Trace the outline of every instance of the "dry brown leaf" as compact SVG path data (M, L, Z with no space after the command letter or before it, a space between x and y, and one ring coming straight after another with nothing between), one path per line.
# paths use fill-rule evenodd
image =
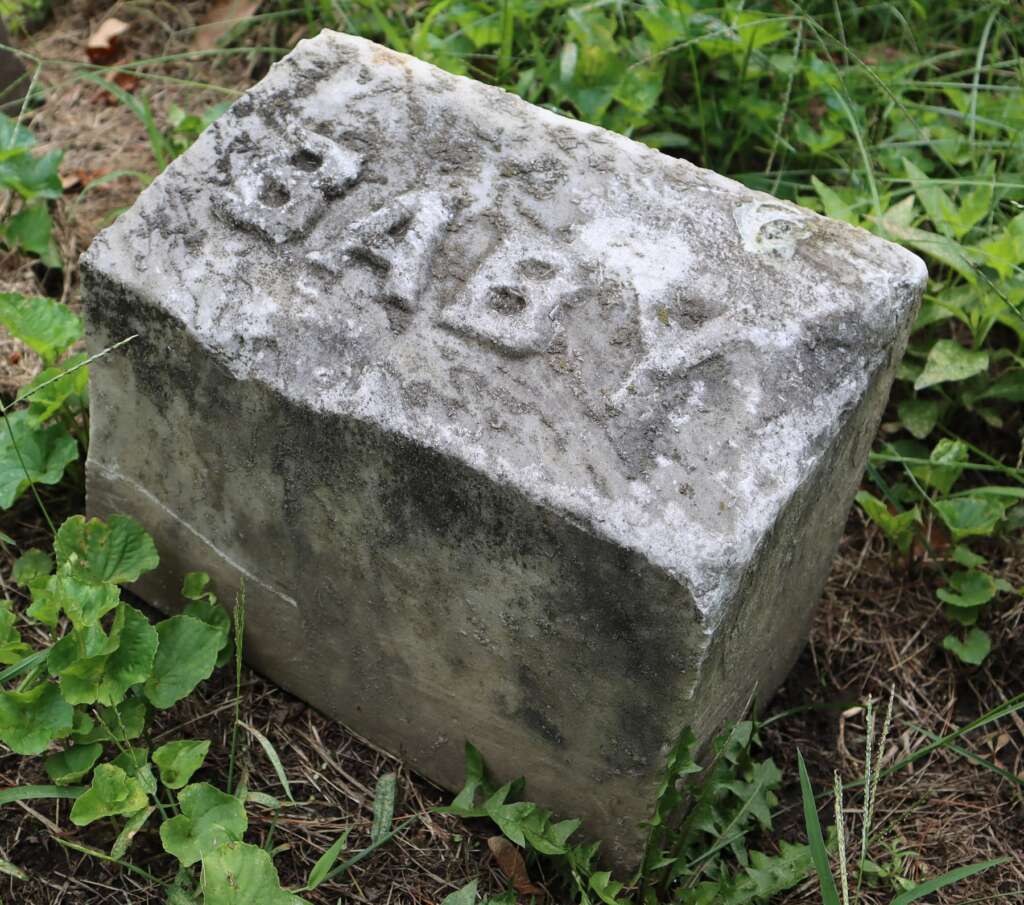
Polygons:
M253 15L260 5L261 0L220 0L213 5L197 30L192 46L195 50L209 50L214 48L221 39L243 20Z
M487 839L488 847L502 872L520 895L544 895L545 891L540 887L532 883L529 877L523 856L519 848L504 836L492 836Z
M100 25L89 37L86 44L86 52L90 61L96 64L106 64L114 61L120 54L119 37L129 30L130 24L114 17L111 17L103 21Z

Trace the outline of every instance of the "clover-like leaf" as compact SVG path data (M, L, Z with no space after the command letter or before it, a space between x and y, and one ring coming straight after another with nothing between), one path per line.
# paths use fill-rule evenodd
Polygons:
M32 582L50 575L53 570L53 562L51 557L44 551L33 547L21 555L15 563L12 570L12 580L21 587L29 587Z
M93 768L102 753L103 745L99 743L76 745L49 757L45 763L45 769L52 782L58 785L73 785L80 782Z
M123 584L135 581L141 574L158 567L159 557L151 537L133 518L121 515L112 515L106 523L97 518L86 520L84 516L75 516L66 520L58 531L54 546L59 566L75 579L85 583L102 583Z
M8 691L0 692L0 738L14 753L29 755L40 754L53 740L68 736L72 730L74 713L72 706L63 699L57 686L47 681L25 692Z
M234 796L222 792L208 783L194 783L185 788L177 795L182 813L161 824L160 836L165 850L176 857L185 868L199 861L203 856L229 841L241 841L248 824L243 802Z
M51 364L76 341L83 336L82 319L61 302L46 297L29 297L16 293L0 293L0 322L13 335L38 353L47 365Z
M78 444L62 424L53 424L41 430L32 426L28 411L21 410L6 416L10 429L0 423L0 508L7 509L32 483L50 485L58 483L63 476L66 466L78 458Z
M95 768L91 785L75 802L70 813L70 820L77 826L85 826L99 819L109 816L134 814L147 806L147 795L142 785L137 778L131 777L121 768L113 764L102 764Z
M236 841L223 844L204 856L200 884L205 905L304 905L305 900L281 887L278 873L268 852L256 846Z
M156 749L153 754L153 762L158 766L161 782L169 788L179 789L185 786L204 761L210 746L210 740L181 740L168 743Z
M221 629L189 616L178 615L158 623L155 628L159 635L159 643L150 679L145 683L144 692L152 705L165 710L189 694L200 682L212 675L223 640Z

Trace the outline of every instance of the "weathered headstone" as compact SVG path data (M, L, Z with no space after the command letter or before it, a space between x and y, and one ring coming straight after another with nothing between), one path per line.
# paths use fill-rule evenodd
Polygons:
M452 788L462 781L464 739L472 740L501 777L526 775L530 796L585 822L621 866L637 859L665 749L687 724L703 739L778 685L797 656L863 466L926 273L919 259L893 245L610 134L364 41L326 32L300 46L215 124L96 241L84 260L91 352L136 332L140 338L93 367L89 505L93 513L128 512L155 533L164 564L140 592L162 607L174 608L183 571L206 568L225 591L246 580L249 661L279 683Z

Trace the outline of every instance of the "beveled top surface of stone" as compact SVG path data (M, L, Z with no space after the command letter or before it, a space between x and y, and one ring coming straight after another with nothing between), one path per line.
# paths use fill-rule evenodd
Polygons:
M586 528L641 553L684 583L712 623L774 517L836 433L912 314L926 273L918 258L867 233L771 198L612 133L558 116L503 92L356 38L325 32L300 46L229 110L92 245L86 264L176 316L238 377L263 381L301 404L366 420L452 455Z

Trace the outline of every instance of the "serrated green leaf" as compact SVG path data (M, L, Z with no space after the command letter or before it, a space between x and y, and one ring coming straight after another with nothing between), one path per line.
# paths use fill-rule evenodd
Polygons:
M182 813L161 824L160 836L165 850L176 857L187 868L225 843L242 839L247 827L247 817L243 803L234 796L224 793L207 783L197 783L188 786L180 792L178 798Z
M25 692L8 691L0 692L0 738L14 753L29 755L40 754L53 740L69 736L73 723L73 707L63 699L57 686L47 681Z
M202 764L210 747L210 740L179 740L165 744L154 751L152 759L158 768L161 781L167 788L178 789L183 788Z
M55 784L61 786L73 785L82 781L95 765L102 753L103 746L99 743L82 745L75 745L57 754L48 757L45 763L45 768L48 775Z
M281 888L279 877L268 852L256 846L238 842L227 842L204 856L200 883L205 905L304 905L303 899Z
M178 615L157 624L156 629L159 636L159 643L150 679L145 683L144 692L148 700L157 708L167 709L189 694L199 684L212 674L222 642L222 634L220 630L189 616Z
M57 149L38 156L29 153L25 153L0 159L0 186L6 186L17 192L25 201L37 198L59 198L64 191L59 176L59 168L64 151Z
M24 251L38 256L47 267L61 268L62 263L52 238L53 223L45 201L38 201L24 207L2 225L2 234L7 245L12 248L20 248Z
M112 764L101 764L95 768L91 785L76 801L70 813L70 820L77 826L85 826L99 819L109 816L134 814L147 806L147 795L138 779L128 776L124 770Z
M918 391L941 383L962 381L987 370L989 365L989 353L984 349L975 350L969 349L954 340L948 339L939 339L932 347L927 357L924 369L914 383L914 388Z
M991 650L991 640L988 634L980 628L974 627L969 629L965 636L961 639L951 634L946 636L943 640L943 647L957 656L962 662L972 665L980 665L987 657Z
M122 859L135 837L155 810L155 806L149 806L137 812L128 819L115 841L110 854L113 859Z
M36 351L47 365L52 365L58 357L76 341L82 337L83 331L81 319L65 305L52 299L36 296L29 297L16 293L0 293L0 323L14 336Z
M113 515L105 522L96 518L87 520L81 515L68 518L58 531L54 546L59 567L76 580L87 583L127 584L137 580L141 574L159 566L159 557L151 537L134 519L123 515Z
M17 559L12 570L11 576L15 583L22 587L27 587L35 580L49 576L53 570L53 561L49 554L39 549L34 548L28 550Z
M21 410L5 416L10 428L0 423L0 508L7 510L31 483L53 485L60 481L67 466L78 458L78 444L62 425L54 424L41 430L32 426L28 411Z

